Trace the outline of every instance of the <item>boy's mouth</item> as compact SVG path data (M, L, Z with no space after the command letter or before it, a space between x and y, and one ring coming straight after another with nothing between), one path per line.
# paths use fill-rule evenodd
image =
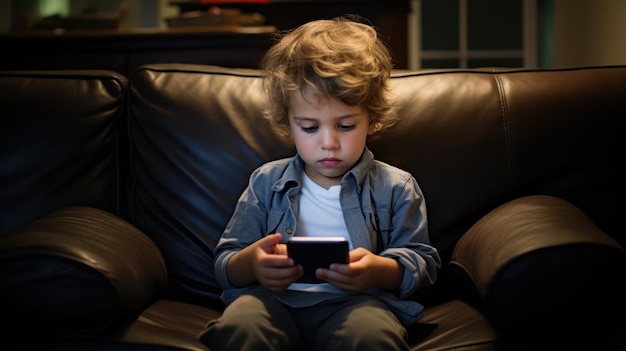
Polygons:
M333 158L324 158L319 161L320 164L325 167L336 167L341 162L339 159Z

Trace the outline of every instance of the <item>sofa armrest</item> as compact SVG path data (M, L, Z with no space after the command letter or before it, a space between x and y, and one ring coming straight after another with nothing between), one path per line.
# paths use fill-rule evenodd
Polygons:
M30 223L0 238L0 305L7 322L15 328L74 331L100 330L127 314L146 306L167 283L167 270L159 249L149 238L131 224L108 212L88 207L70 207L55 211L39 220Z
M624 308L623 295L626 291L621 281L626 269L626 253L618 243L595 226L587 216L571 203L551 196L535 195L520 198L509 202L488 213L465 233L456 245L451 258L451 265L462 270L473 284L484 306L486 314L500 331L511 333L532 330L557 335L560 328L565 333L571 333L584 327L586 333L595 328L604 329ZM583 324L581 320L594 320L593 325Z

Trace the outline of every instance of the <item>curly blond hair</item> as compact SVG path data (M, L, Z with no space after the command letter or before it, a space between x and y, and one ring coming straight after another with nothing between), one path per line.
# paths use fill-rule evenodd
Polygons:
M393 65L390 51L373 26L365 23L363 18L355 16L342 16L330 19L309 22L293 30L276 33L276 43L266 52L262 62L264 73L264 86L267 98L263 114L278 133L284 136L289 136L289 126L288 113L290 106L290 93L294 91L311 91L326 97L334 98L350 106L362 106L368 114L376 134L393 125L398 117L390 95L391 91L389 79Z

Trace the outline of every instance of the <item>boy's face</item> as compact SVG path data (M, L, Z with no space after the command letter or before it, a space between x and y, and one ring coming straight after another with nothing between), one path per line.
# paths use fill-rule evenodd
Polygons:
M328 98L306 92L302 94L298 91L293 91L290 97L291 107L289 111L289 120L291 132L296 148L305 165L305 172L314 182L325 188L340 184L342 176L358 161L365 147L367 136L373 132L373 128L369 122L369 118L365 110L360 106L349 106L336 99Z

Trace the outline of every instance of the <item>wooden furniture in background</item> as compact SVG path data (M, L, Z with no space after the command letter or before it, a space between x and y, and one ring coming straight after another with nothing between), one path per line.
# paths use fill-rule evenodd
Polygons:
M0 35L0 45L5 53L0 56L0 70L41 69L109 69L127 75L143 64L154 63L182 63L211 64L229 67L256 68L262 56L271 44L271 36L277 29L272 26L242 27L235 26L208 26L204 27L179 27L163 29L134 28L130 29L109 29L50 31L30 31L9 33Z
M345 14L357 14L369 20L378 29L394 55L396 69L408 69L407 30L407 21L410 8L410 0L320 0L310 1L288 0L272 0L265 4L230 1L220 6L237 8L246 13L259 13L265 17L265 25L255 26L211 25L196 27L93 29L43 30L18 31L0 34L0 46L3 50L0 60L0 70L57 69L109 69L128 75L141 65L152 63L183 63L206 64L237 68L258 68L262 56L272 43L272 34L279 30L291 29L311 20L323 18L329 18ZM195 0L170 1L171 5L178 6L181 12L209 10L211 3Z
M267 3L260 3L252 1L227 1L211 3L210 1L192 0L170 0L169 4L179 7L181 13L191 11L206 10L217 3L222 7L226 8L230 7L239 9L244 12L255 13L261 13L266 19L266 23L275 26L280 30L291 29L314 19L329 18L346 14L357 14L372 22L378 29L390 48L395 58L395 67L399 69L408 69L408 16L411 11L411 0L271 0Z

